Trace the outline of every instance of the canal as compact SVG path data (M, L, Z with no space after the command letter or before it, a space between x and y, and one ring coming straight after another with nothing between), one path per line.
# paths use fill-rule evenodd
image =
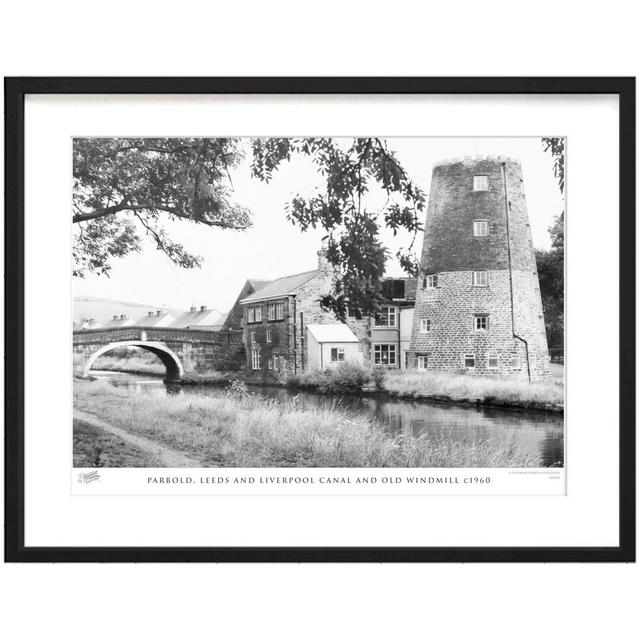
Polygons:
M439 404L376 396L328 396L273 386L251 386L251 392L277 401L296 399L300 403L307 406L318 406L328 403L362 414L373 419L378 426L386 432L417 436L425 434L437 439L444 438L466 443L479 443L494 435L510 437L514 443L532 452L538 453L544 466L564 466L564 422L562 414L539 412L512 411L489 408L466 407L453 404ZM189 394L214 397L225 395L225 387L200 385L176 385L168 386L158 377L91 370L93 376L110 379L116 386L124 386L138 393L153 394Z

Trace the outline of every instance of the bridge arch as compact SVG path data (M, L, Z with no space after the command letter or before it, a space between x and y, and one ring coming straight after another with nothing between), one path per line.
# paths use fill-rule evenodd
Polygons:
M184 374L184 369L181 361L177 354L162 343L156 342L149 342L138 340L125 341L113 342L101 347L89 357L83 371L84 376L88 375L93 364L100 356L114 349L125 347L138 347L153 353L161 360L165 367L167 380L178 380L182 378Z

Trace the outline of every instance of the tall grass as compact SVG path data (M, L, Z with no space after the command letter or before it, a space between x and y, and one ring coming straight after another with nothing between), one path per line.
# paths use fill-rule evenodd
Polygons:
M385 389L394 395L417 398L426 397L446 397L454 400L479 401L486 402L490 400L498 403L527 405L562 404L564 400L564 386L562 380L532 383L523 381L450 374L439 372L401 372L388 372L384 382Z
M221 397L136 395L125 389L115 387L104 381L78 381L74 386L74 405L135 434L160 441L197 459L206 467L521 467L535 467L541 464L538 456L517 446L510 438L494 437L479 443L463 442L425 437L391 436L382 432L369 418L344 410L336 402L313 408L303 406L295 400L284 402L265 399L237 389Z
M312 371L289 377L287 381L288 386L314 389L322 393L356 393L364 391L374 391L386 392L397 397L446 399L454 401L479 402L489 404L501 404L525 407L540 407L563 404L564 388L562 379L552 379L548 381L533 383L522 381L430 371L388 370L384 368L368 368L353 363L344 363L330 369Z

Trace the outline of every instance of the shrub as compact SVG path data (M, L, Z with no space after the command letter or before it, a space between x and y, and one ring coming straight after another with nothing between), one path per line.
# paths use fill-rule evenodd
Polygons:
M384 367L375 367L372 371L372 380L376 390L379 391L384 391L386 388L385 384L387 371Z
M371 383L372 375L370 370L358 364L346 362L325 370L318 370L290 377L287 382L289 386L312 387L323 393L332 393L345 394L361 392L364 387Z

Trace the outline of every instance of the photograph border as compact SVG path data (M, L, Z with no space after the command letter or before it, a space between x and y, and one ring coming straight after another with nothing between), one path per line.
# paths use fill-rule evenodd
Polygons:
M635 77L209 77L5 77L5 468L5 562L635 562L635 283ZM424 94L617 94L619 99L619 284L620 288L619 355L619 546L578 547L25 547L24 346L24 258L25 254L24 209L25 96L29 94Z

